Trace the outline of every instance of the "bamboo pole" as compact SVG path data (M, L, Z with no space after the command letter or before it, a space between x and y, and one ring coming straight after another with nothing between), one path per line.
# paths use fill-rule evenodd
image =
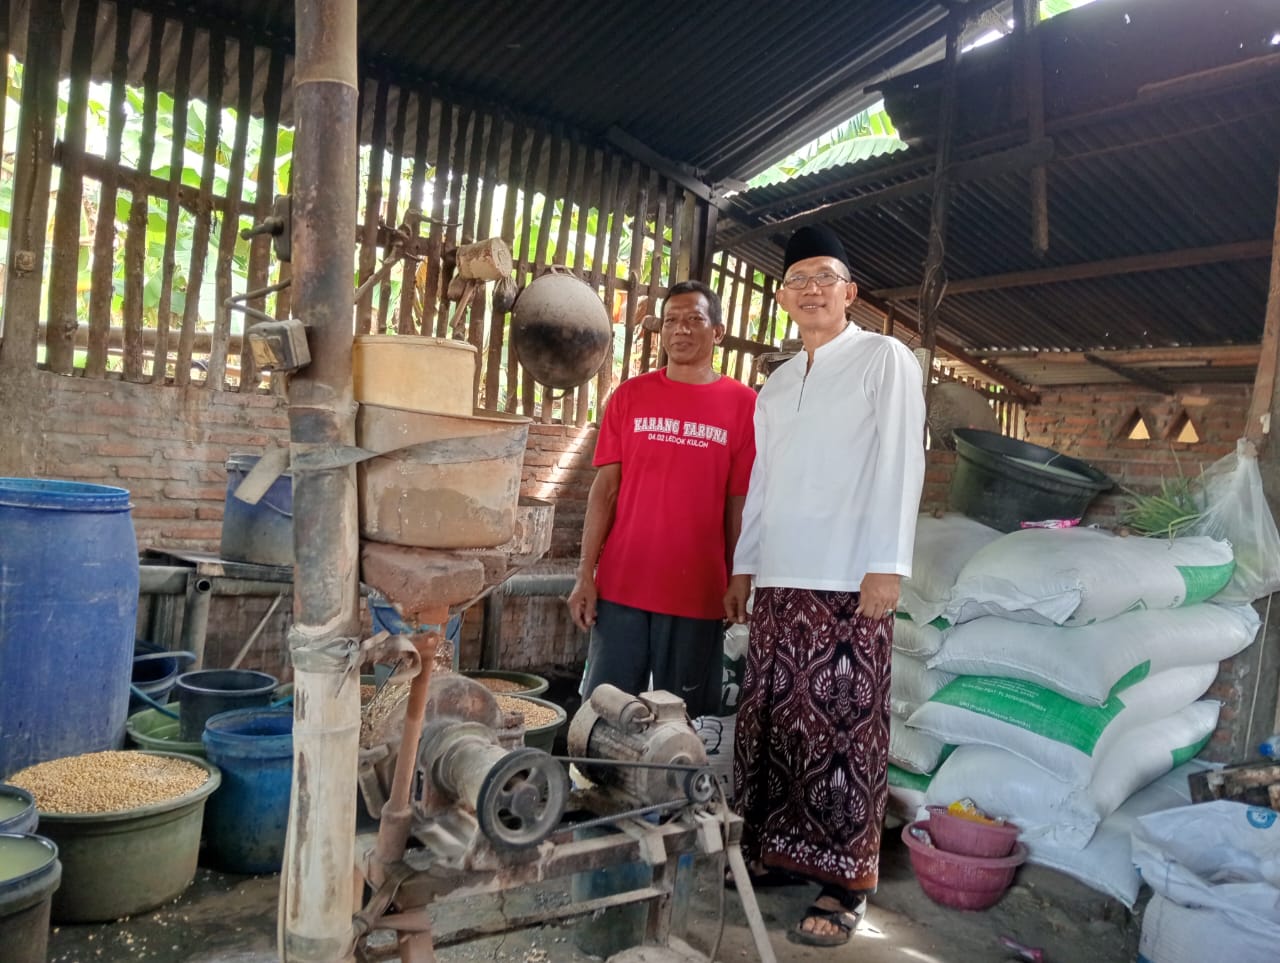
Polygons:
M722 306L722 317L728 333L732 333L731 328L731 322L738 308L738 299L740 286L737 272L741 265L737 258L733 259L733 270L730 274L729 266L730 256L723 253L719 272L721 281L728 290L728 303L724 304L723 291L721 294ZM720 372L723 376L728 371L728 349L721 349Z
M203 282L210 237L212 213L212 185L220 136L222 97L225 63L225 36L220 32L211 32L208 37L209 53L208 86L199 202L193 236L185 301L174 380L177 385L190 384L191 346L199 321L199 294Z
M263 103L263 138L257 170L254 221L259 224L270 214L275 190L275 167L285 59L284 53L277 48L271 51ZM267 285L272 249L271 237L264 235L253 235L251 242L247 282L249 290L259 290ZM240 351L240 373L237 391L256 391L259 379L251 350L247 350L247 344L242 343ZM248 306L265 312L266 303L264 297L252 299Z
M45 238L47 234L54 134L58 115L58 67L60 56L29 57L25 69L18 122L4 307L3 336L0 340L0 366L5 384L27 375L36 366L39 331L39 315L45 267ZM64 28L61 4L42 4L30 9L26 49L62 52Z
M382 172L384 163L389 86L384 77L372 80L375 86L373 118L366 196L363 217L363 234L359 248L359 285L363 284L374 272L377 260L377 240L378 222L382 206L383 181ZM357 303L356 332L363 335L371 333L373 312L373 287L369 286Z
M228 207L222 221L216 259L215 288L215 321L212 348L208 364L207 384L216 390L224 390L232 310L225 303L232 294L232 261L240 227L238 211L242 200L249 124L252 101L255 51L251 44L238 41L238 75L235 131L228 175L227 190Z
M634 345L634 328L639 319L637 315L637 303L640 299L640 274L643 269L643 257L650 179L643 171L637 171L633 204L634 215L632 225L628 276L626 285L627 297L624 319L624 340L620 382L629 378L632 352Z
M514 256L517 249L515 234L516 215L520 208L520 185L524 183L526 162L523 148L525 135L525 126L517 121L514 125L510 140L507 185L502 223L502 237L510 243ZM505 398L503 407L506 412L514 412L516 408L519 380L519 366L514 345L508 331L506 347ZM491 361L488 385L492 384L496 393L498 380L493 367ZM516 283L523 283L524 277L517 258L515 277ZM509 311L504 325L509 329ZM490 352L494 350L491 339Z
M603 274L604 286L604 303L611 323L613 311L613 296L616 284L616 262L620 243L623 212L617 209L623 196L620 191L622 158L614 153L610 158L609 175L606 185L602 207L602 215L597 226L597 251L600 251L600 240L606 235L603 220L605 211L609 216L608 244L603 262L598 257L593 264L594 286L599 286ZM598 422L602 414L612 385L613 351L610 347L596 377L595 384L596 416Z
M456 249L466 228L462 210L462 191L465 178L469 141L474 135L476 112L469 108L460 108L457 128L449 168L447 222L442 228L440 253L441 259L432 259L440 268L434 290L438 311L436 322L437 337L450 338L449 322L452 312L448 294L449 283L452 277L451 263L448 258L451 248ZM437 174L437 189L441 188Z
M523 185L521 241L520 245L521 255L518 268L518 275L526 285L533 279L535 266L531 250L533 206L534 196L546 133L540 127L535 130ZM519 366L521 413L527 417L533 416L535 394L534 383L530 374L523 366Z
M123 303L123 376L126 381L139 382L144 381L142 340L143 322L143 284L147 246L150 194L145 187L132 193L124 252L125 280ZM153 32L144 82L144 105L139 149L138 168L143 174L150 175L155 147L159 86L159 74L164 42Z
M176 265L176 246L179 221L179 195L184 164L190 82L196 30L190 23L182 24L175 78L169 182L166 194L166 228L162 259L162 272L160 296L157 308L157 336L152 375L153 383L164 383L167 377L170 321L175 314L172 309L174 280Z
M71 71L63 140L66 147L55 205L48 300L48 318L46 342L46 360L50 371L68 375L74 367L74 337L78 322L78 282L83 188L82 158L85 146L89 79L96 30L97 0L78 0L71 56Z
M432 99L429 91L417 90L414 94L415 105L414 154L405 224L410 233L416 236L421 226L424 203L425 176L428 165L427 154L430 142ZM416 280L416 264L407 262L403 269L397 324L398 333L413 335L419 333L419 322L415 318Z
M442 336L436 328L437 295L440 285L441 263L444 245L446 209L445 204L449 176L451 171L450 158L454 136L454 108L452 104L441 100L439 107L440 114L438 136L435 146L436 161L432 189L432 204L428 230L428 253L422 299L421 334L426 335Z
M391 164L385 219L388 226L397 228L400 224L399 208L400 202L399 194L402 176L408 93L401 85L397 90L397 103L392 135ZM391 295L391 278L388 274L379 287L376 333L383 335L387 334ZM413 262L406 261L402 263L403 277L412 280ZM383 250L384 259L393 251L389 243Z
M354 845L359 723L358 646L358 529L353 467L294 471L295 619L288 638L295 675L293 781L280 901L280 954L285 963L327 963L353 960L352 912L355 901ZM351 281L357 217L357 0L299 0L295 7L295 110L293 303L297 316L308 324L312 363L289 378L291 452L296 467L300 457L355 443L351 364L353 293Z
M112 278L115 266L114 245L116 233L116 203L119 179L116 171L119 164L124 123L124 107L133 14L132 0L120 0L116 6L114 49L112 61L111 87L108 110L107 173L101 182L98 216L94 233L88 320L89 328L88 355L85 367L87 376L100 378L105 374L109 331L111 324ZM163 17L152 17L151 22L152 49L162 41L165 24Z

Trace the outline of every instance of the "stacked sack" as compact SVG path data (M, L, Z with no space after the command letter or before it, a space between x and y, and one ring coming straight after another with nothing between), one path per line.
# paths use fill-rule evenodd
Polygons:
M1260 624L1252 607L1204 604L1230 581L1234 565L1229 545L1207 538L1149 539L1078 529L1029 529L997 538L972 555L958 575L942 615L952 623L925 668L956 676L912 713L905 728L939 743L958 747L937 770L925 792L927 804L945 804L968 796L987 812L1017 822L1037 862L1037 850L1084 849L1103 820L1140 789L1198 753L1217 725L1218 703L1199 700L1216 678L1220 662L1249 646Z
M931 777L949 750L941 741L907 726L906 720L954 678L950 672L929 667L928 660L937 655L951 626L943 614L952 597L954 585L965 565L981 549L1002 536L998 531L957 513L936 517L924 514L917 520L912 577L903 581L894 629L891 683L889 769L890 796L904 814L913 814L922 805Z

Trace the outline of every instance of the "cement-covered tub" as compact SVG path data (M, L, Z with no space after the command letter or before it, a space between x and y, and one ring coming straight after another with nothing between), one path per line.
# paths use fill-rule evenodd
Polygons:
M523 458L531 419L498 411L462 416L362 404L357 414L357 444L366 451L383 453L358 465L358 486L361 534L370 540L426 548L492 548L513 539Z

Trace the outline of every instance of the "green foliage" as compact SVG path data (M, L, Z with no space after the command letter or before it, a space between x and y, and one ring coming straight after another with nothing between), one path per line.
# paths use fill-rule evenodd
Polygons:
M1159 493L1146 494L1126 489L1125 505L1121 515L1121 522L1142 535L1173 538L1183 533L1202 517L1203 509L1197 487L1192 480L1180 475L1172 480L1162 480Z
M749 181L750 188L767 186L805 175L905 149L906 145L899 137L891 119L880 102L829 131Z

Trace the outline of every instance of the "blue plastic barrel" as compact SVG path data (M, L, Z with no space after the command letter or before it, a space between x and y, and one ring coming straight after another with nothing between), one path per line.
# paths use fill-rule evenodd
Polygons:
M206 806L204 827L208 861L216 868L235 873L256 874L279 872L283 861L292 774L292 709L242 709L216 715L208 720L203 739L209 761L220 767L223 781Z
M139 587L137 548L130 512L129 492L120 488L55 480L0 478L0 667L0 778L35 763L64 756L123 747Z

